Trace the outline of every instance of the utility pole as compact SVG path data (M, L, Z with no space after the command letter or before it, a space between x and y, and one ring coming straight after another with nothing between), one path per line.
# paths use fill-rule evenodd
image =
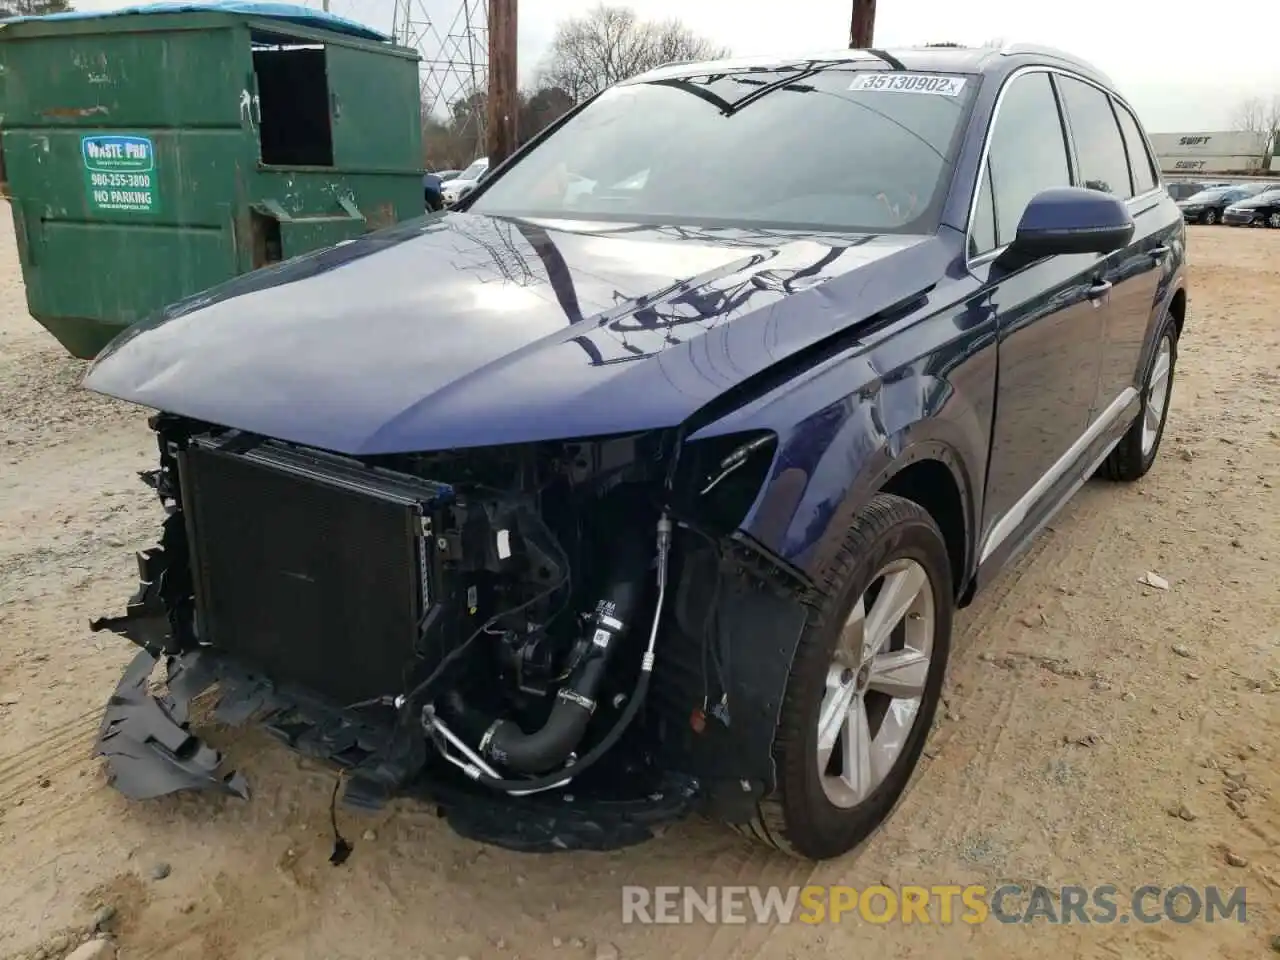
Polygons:
M849 45L851 49L864 49L872 47L873 43L874 26L876 7L876 0L853 0L850 39Z
M488 13L488 66L489 78L487 96L487 155L492 169L502 162L516 149L519 106L517 56L517 0L489 0Z

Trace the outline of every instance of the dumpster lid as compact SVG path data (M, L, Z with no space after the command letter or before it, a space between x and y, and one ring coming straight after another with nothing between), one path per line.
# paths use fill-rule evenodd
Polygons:
M390 41L391 37L355 21L298 4L268 0L207 0L207 2L159 2L129 6L106 10L70 11L40 16L19 16L0 20L0 25L31 21L45 21L91 19L141 14L208 13L226 13L287 21L369 40Z

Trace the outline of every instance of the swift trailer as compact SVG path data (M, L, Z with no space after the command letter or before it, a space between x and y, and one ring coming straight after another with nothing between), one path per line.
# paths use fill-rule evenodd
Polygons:
M917 764L941 695L955 611L998 575L1091 475L1135 482L1153 466L1160 446L1186 310L1184 226L1132 109L1097 70L1060 52L1014 46L1002 49L845 50L815 57L670 65L615 85L564 116L480 180L450 210L263 269L177 305L120 335L86 372L87 388L153 408L159 463L146 477L164 508L159 544L140 554L141 587L122 615L94 623L142 646L107 708L98 745L119 790L138 799L196 786L244 796L248 788L196 734L188 704L217 683L216 719L264 724L292 747L344 767L345 802L374 806L401 792L428 798L461 834L524 851L619 847L649 837L655 824L698 810L787 853L818 860L847 853L887 818Z

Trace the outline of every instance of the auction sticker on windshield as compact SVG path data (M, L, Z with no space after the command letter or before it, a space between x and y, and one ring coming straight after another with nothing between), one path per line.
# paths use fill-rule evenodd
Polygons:
M101 212L132 212L153 214L159 212L154 146L149 138L131 135L96 135L82 137L81 146L87 196L91 209Z
M961 93L966 83L966 78L957 76L935 75L889 72L864 72L856 74L848 90L942 95L954 97Z

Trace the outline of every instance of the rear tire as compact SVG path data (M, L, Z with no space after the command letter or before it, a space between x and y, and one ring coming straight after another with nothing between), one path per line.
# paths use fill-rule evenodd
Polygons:
M1129 482L1138 480L1149 471L1157 456L1165 427L1174 383L1177 355L1177 329L1172 315L1166 312L1153 353L1145 374L1139 414L1105 463L1105 475L1114 481Z
M1271 228L1280 229L1280 210L1270 213L1266 221L1266 225Z
M1215 225L1218 221L1218 215L1216 210L1210 209L1203 214L1202 221L1206 225Z
M930 515L915 502L881 493L854 520L825 580L822 600L812 612L796 651L774 739L776 789L758 805L756 819L741 829L758 840L794 856L817 861L839 856L856 847L883 823L902 794L918 762L938 706L951 637L953 605L952 573L944 538ZM847 694L850 706L840 706Z

